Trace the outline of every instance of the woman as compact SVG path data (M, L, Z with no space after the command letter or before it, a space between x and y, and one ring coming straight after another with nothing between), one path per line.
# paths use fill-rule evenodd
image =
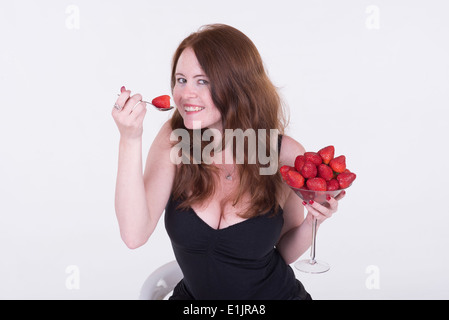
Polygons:
M304 148L291 137L284 135L284 119L279 96L266 74L260 55L251 40L238 30L226 25L209 25L190 35L180 44L173 57L171 84L173 97L177 108L171 119L163 125L150 148L142 176L142 124L147 109L140 94L133 95L123 87L112 114L120 132L119 161L116 190L115 205L122 239L129 248L138 248L149 239L165 209L165 225L171 240L176 258L185 277L176 287L171 299L311 299L289 265L300 257L311 245L311 218L317 217L319 225L337 210L339 199L329 198L327 206L302 202L281 179L279 172L269 175L259 173L268 165L259 160L250 163L249 140L244 146L244 162L235 161L238 146L226 144L225 132L251 129L257 132L257 141L267 142L256 145L270 154L269 128L278 130L279 165L293 165L296 156L305 152ZM223 148L212 151L213 162L198 161L190 151L181 163L174 163L172 151L176 143L171 135L176 130L183 130L189 134L189 151L194 150L195 129L210 130L221 133ZM209 142L200 141L202 152ZM304 220L304 206L309 212Z

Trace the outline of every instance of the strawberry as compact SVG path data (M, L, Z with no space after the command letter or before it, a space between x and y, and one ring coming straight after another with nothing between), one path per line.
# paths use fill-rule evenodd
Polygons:
M296 171L292 170L291 170L286 173L287 177L287 182L289 185L290 186L294 188L299 188L303 187L305 179L304 178L301 174Z
M316 191L326 191L327 186L326 182L323 178L317 177L316 178L312 178L307 180L306 184L308 188L308 189Z
M321 157L322 159L324 164L329 164L329 162L333 159L335 150L334 146L330 145L319 150L318 153Z
M346 169L345 157L346 156L343 155L339 156L330 160L329 164L333 171L340 173L344 172Z
M332 191L340 189L339 183L338 183L337 179L332 179L328 181L327 182L327 191Z
M355 174L351 172L346 172L339 174L337 177L337 179L341 189L344 189L350 186L352 182L356 179L356 174Z
M289 166L285 165L283 166L279 169L279 170L281 174L281 175L286 182L287 180L287 172L291 170L294 170L294 167Z
M310 161L314 163L317 166L321 164L322 163L322 159L320 155L318 153L314 152L305 152L304 155L306 161Z
M315 164L313 162L309 161L306 160L300 172L304 178L308 178L307 179L316 177L317 173L317 168Z
M326 180L327 181L331 180L333 177L333 171L328 165L324 164L320 164L317 168L318 174L318 176Z
M296 171L300 172L305 162L305 158L304 155L300 155L296 157L294 166L295 166Z
M170 108L170 96L166 95L162 95L157 97L152 100L152 103L155 107L160 108Z

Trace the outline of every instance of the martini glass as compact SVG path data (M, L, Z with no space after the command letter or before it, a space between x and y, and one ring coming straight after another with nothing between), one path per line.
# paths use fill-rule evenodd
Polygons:
M295 268L303 272L310 273L322 273L327 271L330 269L330 265L323 261L319 261L315 259L316 249L316 239L317 219L313 216L312 229L312 242L311 246L310 259L300 260L295 263ZM329 196L334 198L340 194L343 190L342 189L331 191L316 191L297 188L289 186L302 200L308 202L312 200L319 203L323 205L327 202L326 197Z

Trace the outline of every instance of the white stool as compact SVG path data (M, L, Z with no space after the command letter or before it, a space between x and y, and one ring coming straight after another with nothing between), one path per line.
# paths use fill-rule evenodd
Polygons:
M171 261L171 262L164 264L149 275L142 286L140 293L139 300L162 300L173 290L176 285L183 277L181 269L176 261Z

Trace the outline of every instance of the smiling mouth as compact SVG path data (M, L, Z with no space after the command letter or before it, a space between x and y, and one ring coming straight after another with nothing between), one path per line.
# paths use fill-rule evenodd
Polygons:
M200 111L204 109L205 109L205 107L195 106L184 106L184 110L187 112L193 112Z

